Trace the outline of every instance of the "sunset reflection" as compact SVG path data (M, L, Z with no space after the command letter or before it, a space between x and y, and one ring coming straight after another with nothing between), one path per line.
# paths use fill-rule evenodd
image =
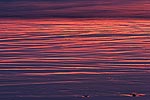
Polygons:
M105 96L132 96L130 91L135 91L141 93L143 97L148 96L149 92L150 72L150 26L150 20L130 19L101 19L95 18L91 19L83 18L68 19L57 18L53 19L13 19L15 20L8 19L6 20L0 19L0 78L1 82L0 87L4 87L0 89L0 96L3 95L3 91L5 91L7 95L11 96L14 88L18 91L15 93L13 92L17 97L21 96L28 97L37 97L35 96L44 97L81 97L85 94L90 94L90 97ZM28 92L32 85L33 93ZM13 88L7 91L8 86ZM49 91L53 91L50 94ZM11 94L7 94L8 91Z

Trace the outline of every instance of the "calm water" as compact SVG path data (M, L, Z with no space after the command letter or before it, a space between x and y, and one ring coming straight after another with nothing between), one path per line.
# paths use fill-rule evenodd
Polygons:
M0 19L0 98L6 98L2 100L10 99L11 100L47 100L58 99L63 100L86 99L103 100L133 100L129 93L136 92L139 97L135 97L135 100L149 100L150 96L150 20L112 20L90 19L50 19L28 20L18 20ZM84 94L90 96L89 98L83 98Z

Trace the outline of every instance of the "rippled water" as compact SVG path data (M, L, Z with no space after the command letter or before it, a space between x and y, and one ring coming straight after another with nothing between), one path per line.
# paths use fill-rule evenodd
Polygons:
M0 22L0 98L10 99L15 98L14 100L22 100L28 98L27 100L40 100L53 98L54 100L65 98L70 98L63 100L80 99L84 97L94 98L98 100L101 98L104 100L125 100L130 99L130 93L136 92L139 97L145 100L149 100L150 96L150 33L150 20L120 20L84 19L40 19L32 20L28 19L24 20L17 20L1 19ZM144 94L141 97L140 94Z

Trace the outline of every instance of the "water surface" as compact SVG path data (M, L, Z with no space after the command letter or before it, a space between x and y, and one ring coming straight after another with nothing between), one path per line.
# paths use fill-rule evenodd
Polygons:
M138 100L148 100L150 93L150 20L124 20L104 19L106 20L98 19L37 19L33 20L29 19L24 20L0 19L0 98L5 98L5 100L13 98L16 100L34 100L52 99L60 99L60 100L68 98L71 100L80 99L87 95L92 99L97 100L103 99L104 100L131 100L130 93L135 92L143 95L136 98Z

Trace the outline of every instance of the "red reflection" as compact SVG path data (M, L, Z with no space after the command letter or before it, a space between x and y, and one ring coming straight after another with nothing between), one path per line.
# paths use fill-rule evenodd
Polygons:
M52 66L63 67L67 66L80 69L82 67L86 67L90 69L97 67L97 69L104 67L104 68L109 66L118 67L123 66L121 67L136 68L144 68L150 65L147 63L150 62L149 56L150 52L149 35L150 29L149 31L150 24L149 26L150 21L148 20L126 19L122 20L106 19L105 20L99 19L47 19L25 20L4 20L0 19L0 24L1 22L0 31L1 36L0 39L3 42L0 42L1 50L0 55L1 53L0 63L4 65L6 64L19 66L18 63L23 65L24 64L31 64L26 67L34 66L38 66L50 67Z

